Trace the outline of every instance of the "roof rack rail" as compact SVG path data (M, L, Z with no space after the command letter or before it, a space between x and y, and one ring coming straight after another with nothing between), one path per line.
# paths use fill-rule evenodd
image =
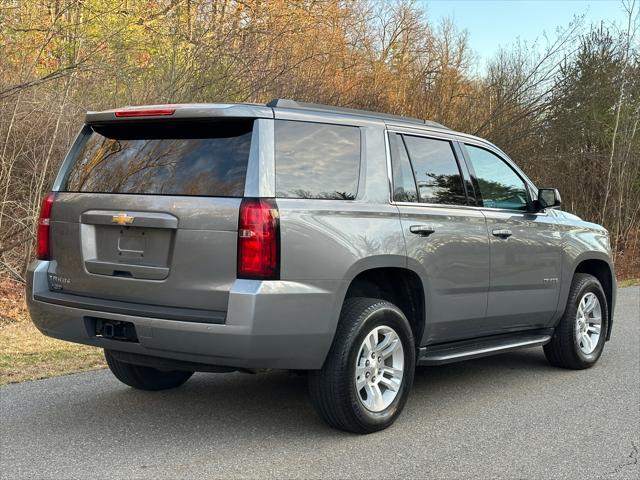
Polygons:
M296 109L317 110L336 113L340 113L377 118L385 120L398 121L410 123L415 123L432 127L448 129L448 127L432 121L411 117L356 109L351 108L309 103L300 102L290 99L277 98L272 100L265 105L274 108L274 107Z

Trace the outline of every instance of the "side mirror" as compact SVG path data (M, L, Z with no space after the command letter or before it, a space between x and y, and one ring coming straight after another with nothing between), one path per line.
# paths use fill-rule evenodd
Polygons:
M542 188L538 190L538 198L535 202L535 206L537 211L543 210L547 208L557 208L561 206L561 198L560 194L558 190L554 188Z

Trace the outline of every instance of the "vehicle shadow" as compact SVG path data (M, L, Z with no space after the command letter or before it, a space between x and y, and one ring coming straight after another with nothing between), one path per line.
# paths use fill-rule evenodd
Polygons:
M499 389L521 390L525 392L531 388L538 388L541 382L550 381L569 372L552 366L547 362L541 347L524 350L439 366L417 367L410 402L435 406L441 404L443 400L455 397L468 399L499 394Z
M108 431L138 435L141 443L163 440L174 442L183 436L191 442L209 441L213 433L219 442L232 442L258 434L261 439L284 435L290 441L311 436L335 438L336 434L344 435L328 428L315 413L309 402L304 375L280 372L253 375L240 373L222 374L197 374L183 386L177 389L159 392L147 392L131 389L119 383L105 370L93 374L87 389L77 386L78 396L71 403L49 402L46 409L35 414L38 418L33 420L50 430L62 429L66 435ZM436 406L454 397L460 399L460 393L473 396L491 394L497 378L502 384L511 383L521 387L537 376L553 375L558 370L548 366L541 351L522 351L455 364L433 367L421 367L417 369L412 392L405 415L421 411L424 405ZM90 385L99 383L99 388L91 390Z

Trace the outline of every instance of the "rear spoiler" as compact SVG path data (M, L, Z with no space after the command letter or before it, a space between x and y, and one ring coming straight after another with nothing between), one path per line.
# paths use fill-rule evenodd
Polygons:
M142 118L153 120L219 118L219 117L264 118L274 119L273 109L264 105L244 104L171 104L167 105L156 105L128 107L103 111L91 111L86 113L85 124L102 124L108 122L136 121Z

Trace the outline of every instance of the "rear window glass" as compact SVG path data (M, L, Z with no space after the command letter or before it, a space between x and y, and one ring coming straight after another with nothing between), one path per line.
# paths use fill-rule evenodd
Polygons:
M405 135L403 137L412 163L417 184L420 202L424 203L458 205L465 205L467 201L462 178L452 146L449 141Z
M293 198L338 199L352 200L356 197L360 164L360 131L358 127L291 121L279 121L275 121L276 187L276 196Z
M243 197L251 139L253 121L221 122L122 123L93 127L78 151L75 162L68 173L64 188L68 192L210 196Z
M414 176L404 143L401 135L394 133L389 133L389 143L391 155L393 179L393 197L394 201L403 202L418 202L416 186Z

